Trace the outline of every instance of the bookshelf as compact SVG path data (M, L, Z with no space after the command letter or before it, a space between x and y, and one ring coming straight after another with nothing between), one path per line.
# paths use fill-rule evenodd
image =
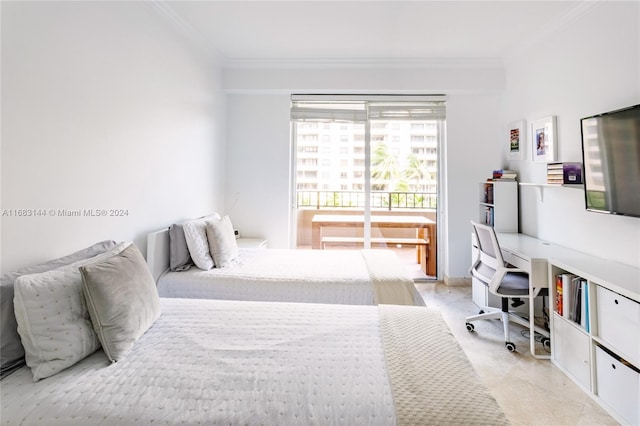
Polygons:
M574 256L569 264L551 258L549 266L550 295L552 311L551 324L552 362L590 394L621 424L640 424L640 332L640 288L639 284L640 273L637 268L586 256Z
M516 181L487 181L479 184L479 208L477 221L481 223L493 226L496 232L518 232L518 185Z

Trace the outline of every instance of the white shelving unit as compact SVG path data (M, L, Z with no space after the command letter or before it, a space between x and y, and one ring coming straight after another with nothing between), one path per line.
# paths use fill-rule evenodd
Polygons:
M640 425L640 269L586 255L573 257L567 261L551 258L549 268L550 298L553 313L551 317L552 362L588 393L621 424ZM582 315L586 315L586 321L576 322L566 310L559 314L556 302L559 298L556 289L556 279L563 276L576 277L576 282L581 282L587 297L580 297L587 308ZM563 300L566 293L563 286L562 293Z
M488 181L479 184L479 209L478 222L493 226L496 232L518 232L518 184L514 181Z

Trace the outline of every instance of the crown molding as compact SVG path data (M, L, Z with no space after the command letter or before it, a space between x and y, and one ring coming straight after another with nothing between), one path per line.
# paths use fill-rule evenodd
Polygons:
M520 56L528 49L538 44L565 29L567 25L576 21L596 5L604 2L606 0L580 0L582 1L563 15L550 22L547 26L542 28L537 32L533 34L517 46L511 49L503 55L505 65L516 59Z
M503 68L504 64L501 58L391 58L369 59L334 59L330 58L310 59L227 59L221 65L226 69L346 69L361 68L376 69L420 69L451 68Z
M202 52L215 63L220 64L224 63L226 59L216 47L199 31L194 27L172 8L168 3L163 0L151 0L150 2L156 12L161 16L172 26L179 32L183 34L189 42Z

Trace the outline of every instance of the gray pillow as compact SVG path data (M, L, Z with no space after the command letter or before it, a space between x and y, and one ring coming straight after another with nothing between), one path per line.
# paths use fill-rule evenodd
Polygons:
M19 276L44 272L68 265L77 261L90 258L102 253L116 246L116 241L107 240L95 244L66 256L33 266L2 274L0 281L0 361L1 365L0 378L4 377L24 364L24 350L17 329L17 324L14 311L14 282Z
M187 270L193 265L193 261L189 252L182 224L174 224L169 227L170 249L169 248L170 257L170 271L182 271Z
M123 358L133 346L136 340L146 332L160 315L160 302L155 282L144 258L136 246L132 244L120 253L100 262L80 267L83 283L83 290L86 303L95 331L109 360L115 362Z

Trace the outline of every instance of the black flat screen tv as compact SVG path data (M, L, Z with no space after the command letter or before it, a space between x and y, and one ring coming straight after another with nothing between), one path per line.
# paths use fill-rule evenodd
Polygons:
M585 201L587 210L612 214L640 217L640 104L630 107L604 113L581 119L582 152L584 169Z

